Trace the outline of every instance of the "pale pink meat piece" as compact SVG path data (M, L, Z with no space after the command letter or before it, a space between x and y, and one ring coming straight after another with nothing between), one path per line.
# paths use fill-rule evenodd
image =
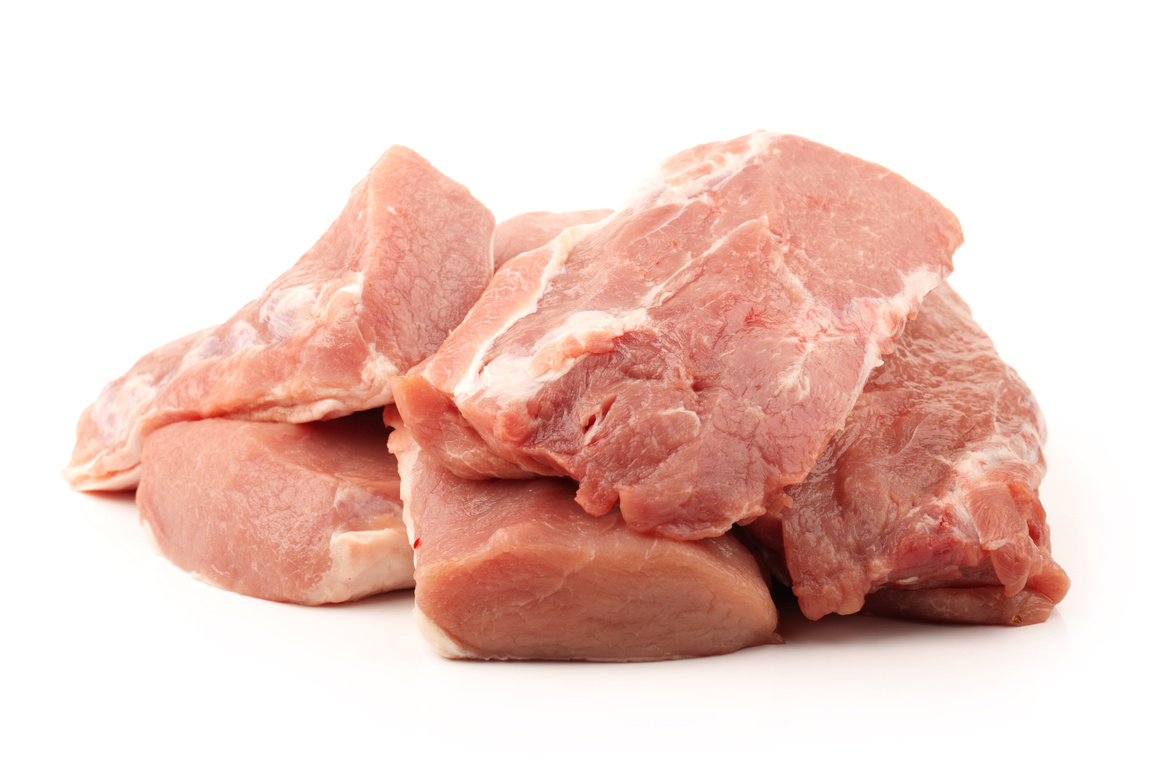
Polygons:
M783 487L801 481L844 420L880 355L888 351L924 295L947 275L962 233L955 217L926 193L884 168L797 137L760 133L731 141L700 146L668 159L621 210L599 223L570 228L540 249L518 256L502 266L473 310L435 355L393 382L397 406L423 446L459 476L524 478L536 474L572 476L580 485L576 500L591 514L601 516L618 504L631 527L682 540L720 535L734 523L758 517L782 496Z
M806 480L787 489L792 504L751 523L750 533L785 555L788 576L803 613L814 620L828 613L867 613L941 621L1019 625L1043 621L1067 592L1070 580L1051 556L1050 535L1037 489L1046 469L1041 450L1046 430L1036 400L1015 371L1002 362L988 336L974 322L967 306L946 283L930 294L883 366L875 370L848 418Z
M451 658L616 661L650 661L728 653L749 646L778 643L778 617L765 580L750 552L731 535L699 541L674 541L635 533L615 510L599 518L586 514L573 500L574 486L564 479L468 480L451 474L437 460L414 445L404 431L394 431L390 446L399 453L406 518L415 546L415 611L421 630L438 653Z
M330 421L300 424L240 421L219 418L171 424L146 439L137 501L143 526L161 554L202 581L249 596L310 605L347 601L386 591L412 587L412 551L401 516L402 508L395 457L385 451L386 431L376 410Z
M461 185L444 176L416 153L403 147L391 147L353 191L342 213L317 243L299 261L227 322L168 344L143 357L127 374L106 386L80 419L75 450L64 477L81 490L127 490L137 485L142 442L150 432L176 421L218 417L295 422L326 419L385 405L393 400L389 380L432 353L472 306L494 271L490 252L494 216Z
M601 221L613 212L609 209L597 209L566 212L528 212L500 222L496 227L493 251L496 271L506 262L514 257L542 246L554 238L566 228Z

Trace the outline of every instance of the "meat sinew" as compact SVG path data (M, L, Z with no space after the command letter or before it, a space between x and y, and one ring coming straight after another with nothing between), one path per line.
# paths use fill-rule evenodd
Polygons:
M406 521L415 545L415 612L423 634L439 653L450 658L645 661L728 653L749 646L779 642L778 617L766 583L752 555L732 535L697 541L674 541L635 533L615 510L600 518L586 514L573 500L574 487L565 479L468 480L454 475L396 430L390 444L399 454Z
M567 228L600 221L613 212L609 209L562 212L530 212L518 215L499 223L496 227L493 251L496 270L509 260L518 255L541 247Z
M757 517L782 498L782 487L802 481L851 408L873 366L888 351L924 295L946 276L962 234L955 217L928 195L884 168L794 136L759 133L739 139L696 147L667 160L621 210L599 223L567 229L543 248L515 257L499 271L471 313L434 356L393 382L397 406L423 447L462 477L568 475L581 483L575 500L592 515L606 515L619 500L622 516L633 528L683 540L717 536L736 522Z
M342 213L312 249L257 298L222 325L181 338L143 357L126 375L106 386L97 400L81 417L73 459L63 474L74 487L84 490L130 489L137 483L142 442L150 432L173 422L225 416L300 423L387 405L393 398L388 380L433 352L475 302L494 270L490 250L494 216L462 186L446 177L410 149L393 146L354 189Z
M341 602L412 585L412 552L401 516L402 509L395 458L385 450L386 432L378 412L368 412L336 420L301 424L213 419L176 423L156 431L145 442L137 500L143 525L161 555L204 582L250 596L304 604Z
M805 482L787 488L792 504L748 526L758 539L784 552L792 586L805 615L814 619L832 612L846 614L858 611L931 620L1018 625L1043 621L1070 586L1065 572L1051 559L1049 531L1037 489L1046 467L1040 450L1045 434L1041 413L1028 387L999 357L988 336L974 322L968 308L947 283L931 293L883 366L874 371L854 409Z

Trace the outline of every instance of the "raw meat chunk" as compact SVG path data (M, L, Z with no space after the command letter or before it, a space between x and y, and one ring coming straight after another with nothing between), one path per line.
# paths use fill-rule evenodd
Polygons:
M571 476L581 484L575 500L592 515L606 515L617 502L628 525L679 540L721 535L735 522L757 518L782 497L782 487L802 481L854 403L870 371L889 349L923 296L947 275L962 233L955 217L925 193L883 168L797 137L758 133L731 141L700 146L669 158L621 210L599 223L570 228L540 249L518 256L501 268L473 310L435 355L393 382L397 406L422 445L459 476L523 478L536 474Z
M752 523L748 529L761 541L783 551L791 583L803 613L814 620L830 612L846 614L858 611L933 620L1017 625L1043 621L1068 590L1069 578L1051 557L1049 531L1037 489L1046 468L1041 451L1045 428L1036 400L1016 373L1000 359L987 335L974 322L968 308L947 283L931 293L883 366L874 372L842 429L833 439L805 482L787 488L792 504Z
M142 442L150 432L176 421L217 417L298 422L330 418L387 404L393 399L388 381L434 351L475 302L494 270L490 251L494 216L462 186L447 178L410 149L393 146L354 189L343 212L313 248L257 298L222 325L174 341L143 357L126 375L108 385L81 417L73 460L63 474L74 487L84 490L132 489L137 483Z
M395 459L385 449L386 432L378 410L330 421L301 424L213 419L176 423L156 431L145 442L137 501L143 526L161 554L202 581L249 596L311 605L357 599L369 595L412 586L412 552L401 517L402 507Z
M674 541L638 534L629 529L615 510L600 518L586 514L573 501L573 486L566 480L547 478L524 480L467 480L449 473L437 460L411 443L405 431L394 431L390 447L399 451L406 518L415 547L417 622L437 652L450 658L645 661L728 653L748 646L781 642L776 632L778 617L766 584L751 553L730 535L701 541Z
M542 246L555 237L566 228L601 221L613 212L609 209L601 209L557 213L549 212L530 212L519 215L499 223L496 227L493 252L496 270L509 260L518 255Z

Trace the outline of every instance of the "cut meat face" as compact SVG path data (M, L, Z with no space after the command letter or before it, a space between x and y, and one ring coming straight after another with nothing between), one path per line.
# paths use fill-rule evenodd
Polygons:
M863 609L870 613L935 620L1016 625L1043 621L1066 592L1070 581L1051 557L1049 531L1037 490L1045 469L1041 448L1045 433L1041 413L1027 386L998 356L988 336L975 324L966 305L947 283L931 293L884 365L875 371L844 425L804 483L787 488L792 504L749 525L758 539L784 552L790 580L804 614L814 619L832 612L847 614Z
M569 228L546 245L506 262L462 325L434 356L393 382L397 406L422 446L458 475L469 478L567 475L580 482L576 501L592 515L603 516L617 505L629 526L679 540L720 536L734 523L758 517L783 497L782 488L803 480L851 408L873 366L888 352L923 296L947 275L962 234L956 219L930 196L883 168L797 137L758 133L731 141L696 147L667 160L622 209L599 223Z
M567 228L600 221L613 213L608 209L555 212L530 212L522 214L499 223L496 228L494 240L494 261L496 270L509 260L518 255L541 247Z
M400 454L407 525L414 541L416 570L415 611L421 629L437 652L450 658L645 661L720 654L755 645L776 643L778 617L766 583L752 555L732 535L698 541L671 541L632 532L615 511L599 518L584 513L573 501L573 487L567 480L548 478L525 480L467 480L451 474L436 459L412 445L408 435L395 430L390 445Z
M142 479L136 496L143 525L161 554L202 581L249 596L311 605L347 601L412 585L412 552L401 516L402 509L395 458L388 454L379 410L325 422L298 424L212 419L171 424L149 436L144 447Z
M296 422L326 419L385 405L393 399L389 381L433 352L472 306L494 271L490 250L494 216L462 186L446 177L410 149L393 146L354 189L343 212L313 248L257 298L222 325L181 338L143 357L126 375L106 386L80 419L72 461L63 474L74 487L84 490L132 489L137 483L142 442L149 433L172 422L217 417Z

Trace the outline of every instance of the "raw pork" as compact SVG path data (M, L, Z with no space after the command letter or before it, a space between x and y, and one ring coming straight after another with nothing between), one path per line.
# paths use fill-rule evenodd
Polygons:
M496 270L509 260L518 255L542 246L555 237L566 228L601 221L613 212L609 209L598 209L556 213L550 212L529 212L513 217L498 224L495 232L493 253Z
M802 481L851 408L871 369L890 348L923 296L946 276L962 236L956 218L930 196L883 168L797 137L760 133L731 141L700 146L670 158L621 210L600 223L567 229L544 247L512 259L498 272L475 308L434 356L393 382L397 406L422 445L459 476L520 478L538 474L571 476L581 484L575 500L592 515L606 515L619 499L622 515L633 528L685 540L721 535L735 522L757 517L782 498L782 487Z
M830 612L846 614L856 611L943 621L1019 625L1043 621L1066 592L1070 581L1051 557L1049 531L1037 490L1045 469L1040 447L1045 434L1041 413L1027 386L998 356L988 336L974 323L968 308L947 283L929 295L885 364L875 371L846 422L804 483L788 488L791 506L753 522L748 529L761 541L784 552L791 583L803 613L814 620Z
M778 616L755 559L732 535L698 541L672 541L630 531L616 510L598 519L585 513L573 502L574 487L566 480L547 478L524 480L467 480L450 474L436 459L419 449L404 432L395 431L390 446L399 452L406 518L416 550L416 615L422 631L439 654L453 658L645 661L728 653L748 646L777 643Z
M376 411L330 421L301 424L213 419L176 423L156 431L144 442L142 479L136 495L142 523L161 554L202 581L249 596L305 604L341 602L412 585L412 551L403 525L396 462L385 450L386 431Z
M490 251L494 216L466 190L409 149L393 146L354 189L343 212L314 247L255 300L222 325L179 339L143 357L126 375L107 386L80 418L76 447L64 477L81 490L127 490L137 485L142 442L150 432L172 422L224 416L293 422L325 419L384 405L393 400L388 380L431 354L475 302L494 270Z

